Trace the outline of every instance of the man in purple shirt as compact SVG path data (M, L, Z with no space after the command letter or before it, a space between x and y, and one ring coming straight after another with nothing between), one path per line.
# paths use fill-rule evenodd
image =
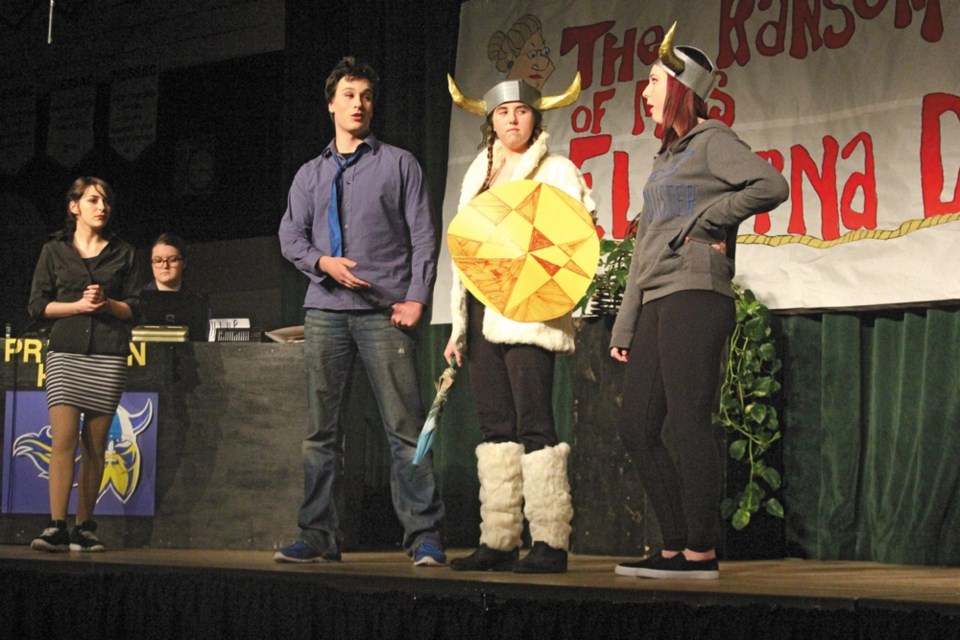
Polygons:
M310 281L305 300L305 353L308 396L309 432L303 444L305 491L298 519L300 539L273 554L277 562L339 561L342 542L337 504L342 503L341 472L343 464L342 402L355 356L359 354L374 392L391 450L391 480L394 508L404 528L403 548L419 567L446 563L439 528L444 513L429 457L416 467L411 466L417 439L425 417L417 380L415 329L430 298L436 275L437 233L421 168L411 153L379 141L369 130L379 78L371 67L348 56L338 63L326 80L325 94L336 136L318 157L302 166L294 178L279 231L281 251Z

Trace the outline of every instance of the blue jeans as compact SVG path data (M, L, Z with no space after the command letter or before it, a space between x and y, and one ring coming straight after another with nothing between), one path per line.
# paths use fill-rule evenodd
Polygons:
M309 432L302 446L304 469L304 497L298 519L302 539L315 550L322 553L338 553L343 542L337 505L343 503L342 487L343 453L342 405L356 355L360 355L376 399L391 450L391 486L394 509L404 529L403 549L410 555L421 542L430 541L440 544L440 525L445 511L437 491L430 454L416 467L411 466L417 440L425 418L416 369L416 342L413 335L391 326L391 310L363 312L336 312L308 309L305 322L305 357Z

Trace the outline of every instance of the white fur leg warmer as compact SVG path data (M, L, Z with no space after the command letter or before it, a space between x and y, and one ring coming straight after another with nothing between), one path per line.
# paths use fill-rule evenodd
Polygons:
M481 530L480 543L492 549L502 551L510 551L520 546L523 523L521 504L523 494L522 490L521 459L524 449L522 444L508 442L506 443L482 443L476 449L480 487L479 500L480 498Z
M544 542L554 549L568 550L573 512L567 469L567 462L570 451L569 444L561 443L523 456L521 461L523 477L524 512L529 523L531 537L534 542Z

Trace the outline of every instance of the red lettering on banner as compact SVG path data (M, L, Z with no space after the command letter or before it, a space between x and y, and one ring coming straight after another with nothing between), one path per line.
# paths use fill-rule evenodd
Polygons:
M727 126L732 127L735 120L735 100L727 93L719 89L728 85L728 77L725 72L721 71L717 73L719 77L716 88L714 88L709 97L712 100L719 101L723 108L722 110L715 105L708 106L708 114L710 118L719 120L725 123Z
M941 39L943 32L943 21L940 4L940 0L897 0L895 16L895 28L904 29L912 23L912 10L919 10L926 8L921 26L921 35L927 42L937 42Z
M591 133L596 134L601 133L602 121L606 111L603 107L604 103L612 99L616 94L616 89L609 89L607 90L599 91L593 94L593 111L582 105L577 107L571 115L571 127L575 133L583 133L589 129Z
M924 217L931 217L960 211L960 168L958 168L957 177L952 200L946 202L941 199L946 173L942 154L941 121L943 115L950 111L960 119L960 96L943 93L934 93L924 96L922 109L920 156L921 183L924 211Z
M621 239L625 237L629 226L628 213L630 202L629 173L629 154L618 150L614 154L614 163L612 193L612 221L613 227L612 232L614 239Z
M825 8L834 11L838 11L843 15L844 21L844 28L838 31L832 27L828 27L824 33L824 40L828 48L833 49L840 48L848 44L852 38L855 31L855 19L850 10L846 7L841 5L837 5L834 0L823 0Z
M630 203L629 174L629 154L622 151L614 151L613 156L613 165L611 192L612 214L612 236L616 239L622 239L626 234L629 226L628 217ZM570 139L569 158L580 170L586 161L609 153L612 145L612 135L600 135ZM588 172L583 172L584 179L589 187L593 188L593 175ZM598 227L601 237L605 232L602 227Z
M805 32L809 34L812 51L817 51L823 44L819 30L821 14L819 2L813 1L813 8L805 2L794 2L794 12L792 24L790 55L798 59L806 59L809 54Z
M802 145L794 145L791 149L791 212L787 233L802 235L807 234L804 212L803 179L805 175L820 199L821 209L821 236L825 241L840 238L841 211L838 197L837 160L840 153L839 143L831 136L823 136L822 170L818 170L816 162ZM876 228L877 198L875 164L872 140L868 134L860 132L844 147L842 157L848 159L856 147L862 145L864 150L863 166L865 170L861 173L854 172L845 184L843 190L843 210L842 217L845 229ZM863 190L864 211L858 213L852 209L852 202L858 188Z
M757 32L756 43L756 47L761 56L772 57L781 54L785 51L786 31L786 23L788 7L788 3L782 2L778 19L765 22L761 25ZM770 0L761 0L760 10L762 10L769 6ZM767 33L772 33L773 41L768 44L766 36ZM746 37L744 32L741 43ZM747 53L747 59L749 59L749 53Z
M819 197L821 204L821 237L825 240L839 239L839 218L836 176L836 162L839 150L839 146L836 140L830 136L824 136L823 141L824 152L822 162L823 170L819 172L815 161L801 144L791 147L791 216L787 231L790 233L803 235L807 232L804 217L803 175L807 176L811 185Z
M662 41L664 34L662 27L658 25L649 28L643 33L637 47L637 55L641 62L646 66L652 65L659 58L659 46Z
M593 84L593 69L597 42L603 35L603 42L601 56L601 86L609 86L617 82L627 82L634 79L636 72L634 54L645 67L653 64L657 59L659 46L666 32L661 25L654 25L645 30L637 42L637 28L626 29L618 45L618 39L608 32L615 25L615 21L604 21L593 24L565 28L562 32L560 54L565 55L575 48L577 49L577 68L581 75L581 84L584 91Z
M780 0L777 18L761 23L755 34L748 33L747 22L753 15L755 10L768 11L774 4L773 0L721 0L717 64L720 69L736 64L744 67L752 57L751 44L761 56L773 57L786 51L786 35L790 35L789 55L798 59L804 59L823 46L832 49L841 48L850 42L856 29L856 18L867 20L876 19L889 4L889 0L880 0L874 5L865 0L854 0L853 11L839 0ZM944 28L940 0L895 0L894 28L905 29L911 24L914 12L924 11L919 35L927 42L940 42ZM839 17L843 27L835 27ZM824 12L830 12L829 18Z
M749 62L751 55L748 35L745 26L746 20L752 15L754 8L754 1L722 0L720 11L720 23L718 32L720 43L719 52L716 61L719 68L726 68L735 62L741 66L745 66ZM734 48L731 41L735 34L738 45Z
M581 138L571 138L570 144L569 158L578 169L582 168L583 163L587 160L605 154L610 150L612 142L612 136L608 135L599 135ZM586 172L582 174L588 187L592 187L592 174Z
M615 21L603 21L594 24L563 28L560 51L561 57L577 47L577 69L580 73L582 90L586 90L592 85L593 75L594 49L597 40L614 26Z
M841 157L848 160L858 146L863 146L864 172L853 172L844 186L841 199L841 216L844 227L849 230L866 229L875 229L877 225L877 213L878 203L876 185L876 176L872 137L863 131L857 135L842 149ZM863 210L859 212L853 209L853 200L858 190L862 192L863 204Z
M633 58L637 28L630 28L624 34L623 44L617 46L617 37L608 34L604 37L601 78L601 86L608 86L616 82L625 82L634 79L634 62ZM615 73L615 65L619 60L619 73Z
M785 165L783 154L776 150L769 150L767 151L757 151L756 155L770 162L778 171L782 173ZM758 213L753 219L754 227L754 233L761 235L768 233L771 229L771 225L769 212Z

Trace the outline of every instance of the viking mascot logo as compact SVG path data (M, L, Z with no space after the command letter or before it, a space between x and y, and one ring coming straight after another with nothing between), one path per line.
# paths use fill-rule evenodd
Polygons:
M151 423L154 411L154 404L148 398L141 409L134 413L121 404L118 408L110 428L105 458L105 466L98 501L108 492L112 493L119 501L125 504L134 495L140 480L142 461L138 437ZM30 460L39 472L37 476L46 479L49 473L49 466L52 448L52 435L50 425L45 425L38 432L23 434L14 440L13 457L24 457ZM81 458L77 454L76 463Z

